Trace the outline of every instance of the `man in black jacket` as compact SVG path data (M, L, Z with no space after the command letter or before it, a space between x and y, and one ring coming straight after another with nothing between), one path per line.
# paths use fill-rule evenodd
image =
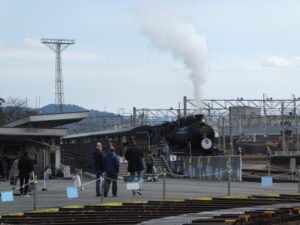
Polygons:
M31 172L33 171L33 164L31 160L29 159L27 151L24 151L22 156L19 161L18 165L20 181L20 188L21 196L26 197L31 197L27 194L28 190L28 184ZM23 185L26 185L24 188Z
M99 141L96 145L96 149L93 151L92 156L93 154L94 167L96 175L96 180L97 178L96 185L96 196L101 196L100 188L101 186L101 182L100 178L102 175L103 171L104 157L102 149L102 145Z
M142 173L143 169L144 171L144 167L142 159L144 156L142 150L137 148L135 142L133 142L132 146L127 150L125 154L125 158L128 162L128 172L130 172L130 182L134 182L135 180L135 174L137 174L137 176L139 184L139 189L137 190L132 190L133 195L135 195L137 193L141 195L142 195L141 191Z

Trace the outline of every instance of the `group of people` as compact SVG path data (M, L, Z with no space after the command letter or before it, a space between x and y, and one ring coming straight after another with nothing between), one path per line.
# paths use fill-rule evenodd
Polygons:
M95 171L97 180L96 181L96 196L101 196L101 177L105 177L104 182L104 189L103 191L104 197L107 197L112 182L112 193L113 197L117 197L117 184L119 169L119 159L115 152L115 148L111 146L108 152L104 152L102 144L99 141L96 145L96 149L92 152L94 167ZM13 162L11 166L10 173L10 182L14 190L19 179L20 181L20 190L21 196L29 197L28 192L29 180L34 168L33 163L30 159L27 151L23 151L21 156L16 158ZM135 190L132 190L132 194L135 195L137 194L142 195L141 189L142 177L142 173L145 168L143 160L144 160L144 156L143 151L138 148L134 142L129 147L124 145L124 154L125 158L128 162L128 171L130 174L129 182L139 182L139 188ZM153 169L153 159L151 155L150 156L146 155L145 159L146 163L147 171Z
M104 172L105 172L106 177L104 185L104 196L107 197L111 182L112 180L112 188L113 196L116 197L117 195L117 181L119 170L119 161L117 156L116 156L114 147L110 148L108 153L106 155L103 151L102 145L99 141L96 145L96 149L92 152L94 163L94 167L96 175L96 196L101 196L100 188L101 186L101 181L100 179Z
M27 151L23 151L21 157L17 157L13 162L9 173L10 175L10 183L13 187L11 188L14 190L17 184L18 180L20 180L20 195L23 197L30 197L28 194L28 190L29 180L34 168L33 163L28 156L28 152Z
M270 158L272 155L272 150L268 144L266 147L266 149L265 153L268 158ZM238 147L237 154L237 155L242 156L243 156L245 152L244 151L241 147Z
M107 197L110 187L111 182L112 184L112 193L113 197L117 197L117 182L119 170L119 159L115 152L115 148L111 146L108 153L104 153L102 145L100 142L98 142L95 149L92 154L93 155L94 167L96 175L96 196L101 196L101 176L105 176L104 183L104 189L103 191L104 197ZM132 143L130 147L126 146L124 147L125 153L125 158L128 162L128 172L130 173L130 177L129 181L134 183L136 176L139 183L139 188L135 190L132 190L132 194L135 195L137 194L142 195L141 190L142 172L144 169L144 165L142 160L144 156L142 151L136 147L136 143Z

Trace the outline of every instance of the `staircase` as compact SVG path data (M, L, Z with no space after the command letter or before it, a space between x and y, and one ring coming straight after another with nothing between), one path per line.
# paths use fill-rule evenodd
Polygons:
M125 163L120 163L119 170L119 176L124 176L128 175L128 170L127 172L128 167L128 163L127 162Z
M168 164L167 165L167 161L162 157L155 157L153 158L154 160L154 165L157 171L155 172L157 173L161 173L165 171L166 172L172 174L172 172Z
M155 157L153 158L154 162L154 165L157 171L157 173L161 173L165 171L168 173L172 174L172 172L169 166L166 161L165 161L163 157ZM120 163L119 172L119 176L124 176L128 175L128 170L127 172L128 165L127 161L126 163Z

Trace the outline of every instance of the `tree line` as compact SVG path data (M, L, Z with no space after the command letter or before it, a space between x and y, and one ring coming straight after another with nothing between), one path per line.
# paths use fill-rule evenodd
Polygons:
M31 112L30 112L29 108L26 107L26 100L19 98L13 98L11 97L7 99L4 99L0 97L0 126L2 126L2 125L13 121L27 116L30 115Z

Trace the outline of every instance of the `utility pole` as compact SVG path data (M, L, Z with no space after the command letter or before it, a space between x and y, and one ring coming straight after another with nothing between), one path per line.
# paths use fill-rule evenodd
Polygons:
M61 52L66 49L69 45L75 44L75 40L57 39L41 39L41 43L45 44L46 45L55 52L56 59L55 62L55 103L58 107L60 113L64 112L63 111L64 98L63 83L62 70L61 57Z
M223 141L223 152L225 152L226 147L226 143L225 128L225 119L223 115L222 120L222 127Z
M285 128L284 113L284 103L281 103L281 119L282 123L281 121L282 126L281 131L282 129L282 151L285 152L286 150L285 135Z
M222 142L221 138L221 134L220 129L221 131L220 127L221 129L220 122L220 116L218 119L218 148L220 151L221 147L221 140Z
M186 117L187 115L187 98L188 97L184 96L183 101L183 116Z
M296 145L297 153L299 153L299 127L297 115L297 110L296 99L295 94L292 94L293 99L294 111L293 109L294 117L294 128L296 128L296 138L297 142L296 142L297 144Z
M229 120L230 136L230 143L231 155L235 154L234 153L233 142L232 125L232 107L230 107L229 110Z
M266 99L266 94L263 94L263 105L264 119L264 136L267 137L267 121L266 108L265 103L266 105L265 101L266 101L265 97Z
M137 117L136 112L136 107L133 107L133 111L132 122L132 126L136 126L136 115Z

